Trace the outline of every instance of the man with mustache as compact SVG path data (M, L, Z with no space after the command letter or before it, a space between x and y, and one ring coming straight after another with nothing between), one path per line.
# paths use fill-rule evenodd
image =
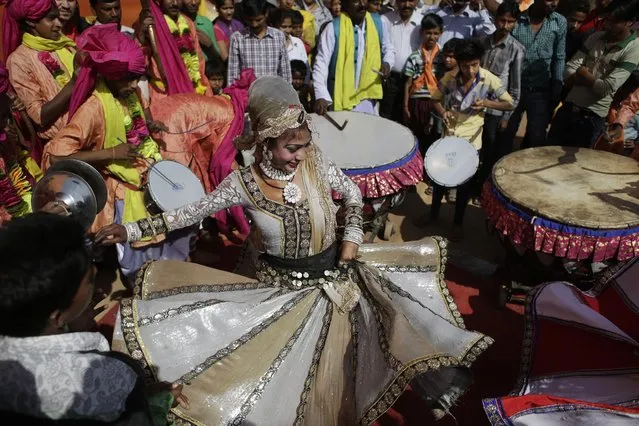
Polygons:
M320 35L313 74L314 87L317 99L316 104L316 112L321 115L325 114L331 106L334 111L349 110L378 115L378 102L383 96L382 81L390 76L390 71L395 62L395 50L379 15L366 12L366 0L342 0L342 13L329 24Z
M84 18L89 25L116 24L121 32L133 38L134 36L134 29L121 24L122 10L120 0L90 0L91 7L96 16Z
M382 20L388 25L391 42L395 49L395 61L388 79L384 84L384 97L380 104L380 116L400 122L402 118L403 92L405 79L403 73L406 61L412 52L419 50L423 38L421 28L422 14L416 10L418 0L397 0L396 5L397 10L383 15Z

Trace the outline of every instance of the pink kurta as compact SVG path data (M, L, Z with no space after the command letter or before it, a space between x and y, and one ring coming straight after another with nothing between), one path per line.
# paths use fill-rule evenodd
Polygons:
M62 116L50 127L46 129L41 129L41 114L42 106L53 99L62 89L51 73L37 56L40 52L21 45L8 57L7 64L10 81L18 96L24 104L28 115L37 126L38 134L44 141L52 140L66 123L69 117L66 113ZM69 74L55 53L51 52L52 56L56 58L61 67Z
M163 159L174 160L190 168L198 177L203 184L207 193L212 190L209 175L209 168L211 157L216 152L230 128L234 117L234 111L230 100L224 96L214 96L210 97L193 94L180 94L161 98L151 103L151 112L154 120L164 123L169 128L169 133L163 132L153 135L160 148Z
M161 90L154 85L152 81L156 80L163 79L156 62L152 49L150 48L145 49L148 54L148 62L149 60L148 70L150 74L150 91L151 103L158 101L168 96L165 90ZM206 96L214 96L208 79L205 73L205 60L199 42L197 35L197 30L193 21L186 17L186 19L190 29L190 34L198 55L200 70L200 74L202 79L202 83L207 89ZM138 22L134 26L137 32L139 26Z

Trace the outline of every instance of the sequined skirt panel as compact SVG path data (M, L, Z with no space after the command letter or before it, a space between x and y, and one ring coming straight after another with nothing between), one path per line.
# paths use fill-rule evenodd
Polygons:
M442 278L446 249L444 240L428 239L415 243L362 246L362 262L343 268L329 269L324 277L304 277L304 271L282 271L278 268L257 267L258 281L196 265L170 261L153 262L142 271L136 284L136 297L123 301L114 339L114 347L129 353L142 364L149 380L182 381L191 403L190 410L174 409L171 415L175 424L216 425L337 425L370 424L390 407L414 377L424 373L452 366L469 367L476 357L491 343L491 339L476 332L467 331ZM353 296L343 289L352 284L356 289L356 304L340 304L343 295Z

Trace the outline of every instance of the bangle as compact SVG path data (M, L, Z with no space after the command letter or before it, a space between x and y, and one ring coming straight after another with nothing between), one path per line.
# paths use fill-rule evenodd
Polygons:
M112 161L115 161L115 148L113 147L111 148L112 156Z

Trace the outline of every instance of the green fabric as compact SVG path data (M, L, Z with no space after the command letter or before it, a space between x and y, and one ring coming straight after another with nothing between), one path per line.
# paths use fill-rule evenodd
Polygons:
M147 398L148 403L150 408L152 419L155 426L167 426L167 416L173 404L174 399L171 393L167 391L159 392Z
M200 15L198 15L195 20L195 24L197 29L202 31L212 40L213 46L215 50L219 55L220 50L215 36L214 29L212 21L205 17ZM207 53L203 52L205 60L209 59Z

